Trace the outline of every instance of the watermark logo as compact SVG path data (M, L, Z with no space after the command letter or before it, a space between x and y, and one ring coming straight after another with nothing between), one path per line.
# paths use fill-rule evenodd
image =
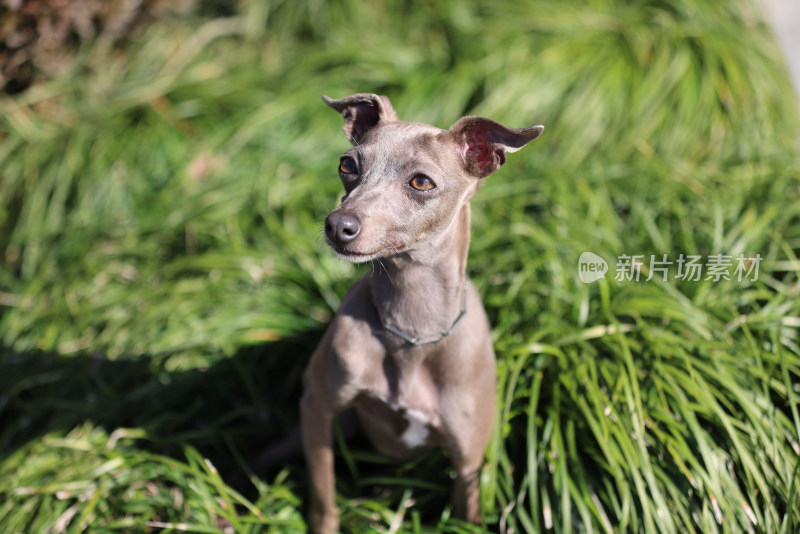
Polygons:
M721 254L714 254L706 256L681 254L673 260L666 254L645 256L623 254L617 257L614 280L620 282L648 282L655 277L665 282L671 279L694 282L704 281L719 282L723 280L741 282L745 280L758 281L759 266L762 257L758 254L747 256L740 254L736 256ZM579 259L579 279L584 283L591 283L605 277L609 267L604 259L592 252L583 252Z
M579 268L578 275L581 282L588 284L604 278L606 273L608 270L608 264L602 257L590 252L583 252L579 259Z

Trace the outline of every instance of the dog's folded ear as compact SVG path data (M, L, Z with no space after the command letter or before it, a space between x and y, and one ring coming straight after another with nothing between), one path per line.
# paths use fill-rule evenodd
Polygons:
M381 95L361 93L334 100L326 96L322 97L323 101L332 108L342 114L344 119L344 130L352 144L356 145L370 129L381 122L391 122L399 120L387 96Z
M515 152L541 135L545 126L539 125L520 129L510 128L493 120L481 117L468 116L460 119L450 128L449 132L456 144L466 170L470 173L482 178L492 173L506 162L506 152Z

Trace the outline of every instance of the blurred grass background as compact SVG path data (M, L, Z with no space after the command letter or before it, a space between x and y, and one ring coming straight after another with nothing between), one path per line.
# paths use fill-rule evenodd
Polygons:
M204 1L144 23L123 40L90 34L28 86L0 97L0 532L158 531L225 532L302 532L307 473L299 458L275 470L259 470L253 458L296 426L300 373L345 290L365 269L338 261L324 246L320 224L342 192L334 167L346 145L339 118L319 98L373 91L389 95L400 117L447 127L464 114L482 114L516 127L545 123L543 138L512 157L473 200L473 238L468 270L481 291L492 323L498 360L498 423L481 481L486 529L493 532L797 532L799 528L800 388L800 177L798 108L777 49L757 6L750 1L560 0L385 2ZM346 532L469 532L469 527L449 517L450 466L440 452L400 466L375 454L366 443L339 444L337 490ZM762 255L757 281L645 282L578 282L577 257L588 250L612 261L621 254ZM230 482L242 471L251 482L240 486Z

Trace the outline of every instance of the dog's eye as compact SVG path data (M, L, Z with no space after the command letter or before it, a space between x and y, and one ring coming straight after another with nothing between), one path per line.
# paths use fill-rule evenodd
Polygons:
M424 175L416 175L409 183L409 185L416 190L421 191L429 191L437 187L436 186L435 183L428 177Z
M357 169L356 163L353 159L349 157L341 158L339 169L340 172L347 174L352 174L356 173Z

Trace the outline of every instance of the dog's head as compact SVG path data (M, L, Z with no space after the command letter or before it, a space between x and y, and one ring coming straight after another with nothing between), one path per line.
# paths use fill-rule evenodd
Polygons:
M474 195L483 179L505 163L506 153L518 150L541 134L544 126L514 129L487 118L469 116L459 120L447 131L422 123L399 121L388 98L373 94L356 94L337 100L323 97L324 102L343 115L345 132L354 146L341 156L338 169L345 191L341 204L327 217L325 224L325 239L339 257L356 262L362 262L410 251L422 241L440 236L450 228L460 207Z

